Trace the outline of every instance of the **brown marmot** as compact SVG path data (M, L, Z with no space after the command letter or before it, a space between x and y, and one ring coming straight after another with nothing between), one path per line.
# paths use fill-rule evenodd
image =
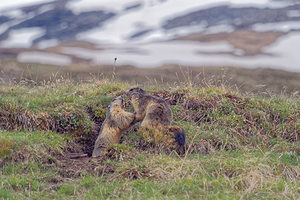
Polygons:
M178 126L172 126L171 123L173 119L172 111L170 106L167 102L160 98L153 96L141 88L137 87L137 88L128 89L125 93L129 98L134 108L135 112L135 122L141 121L141 128L146 129L152 129L156 130L163 131L167 130L173 133L177 142L180 146L184 146L186 137L185 134L184 129Z
M122 108L124 107L123 98L120 96L114 99L113 99L108 108L105 120L102 125L100 130L99 135L95 143L94 149L92 155L92 157L97 157L104 154L105 152L106 147L111 144L115 144L119 143L120 138L123 132L129 128L134 122L135 120L135 116L133 113L127 112Z

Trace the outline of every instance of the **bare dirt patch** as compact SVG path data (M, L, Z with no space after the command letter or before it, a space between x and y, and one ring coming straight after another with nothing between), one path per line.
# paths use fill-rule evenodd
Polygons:
M227 41L233 46L238 49L240 49L244 51L245 55L249 56L251 55L255 55L263 53L262 50L265 47L273 43L280 37L284 35L284 33L280 32L256 32L248 30L241 30L239 31L235 31L231 33L229 33L205 34L199 33L186 36L178 38L178 40L189 40L203 42Z
M55 165L58 169L59 170L59 174L64 178L73 178L87 173L92 174L94 173L100 175L105 175L109 174L114 173L115 169L115 166L104 164L104 162L107 158L106 156L102 157L94 158L87 156L82 157L74 159L71 157L75 154L85 154L84 150L87 148L82 144L75 142L71 142L67 144L67 146L63 148L64 153L62 154L56 155L56 160Z

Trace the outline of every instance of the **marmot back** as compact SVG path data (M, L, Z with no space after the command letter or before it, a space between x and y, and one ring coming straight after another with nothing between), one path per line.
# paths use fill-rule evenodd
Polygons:
M132 88L126 92L126 94L129 98L134 108L136 116L136 121L143 121L141 126L143 127L154 128L160 128L160 126L170 126L173 119L173 117L170 105L165 101L157 97L153 96L152 95L141 88Z
M125 93L129 98L134 108L135 112L136 121L142 121L141 128L146 129L167 130L174 133L175 138L179 145L182 146L185 144L185 134L183 128L176 126L171 126L173 118L172 111L170 105L164 100L154 96L147 92L141 88L137 87L138 88L133 88L125 92Z

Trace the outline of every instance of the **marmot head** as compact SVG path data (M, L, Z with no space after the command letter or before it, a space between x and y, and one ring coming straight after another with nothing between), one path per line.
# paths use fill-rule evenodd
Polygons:
M114 107L119 107L123 108L124 106L124 101L122 96L117 96L119 97L114 98L111 102L109 107L110 109Z
M143 89L139 87L135 87L137 88L132 88L126 91L125 94L130 98L134 96L142 96L148 94L148 92L147 92Z

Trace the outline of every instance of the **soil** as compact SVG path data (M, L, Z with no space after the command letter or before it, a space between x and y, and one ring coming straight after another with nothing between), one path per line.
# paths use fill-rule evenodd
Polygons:
M107 165L103 163L107 158L106 156L95 158L94 158L87 156L77 158L73 159L74 154L81 155L85 154L84 150L91 149L84 146L85 145L90 144L88 143L92 140L82 138L83 143L72 142L68 143L66 147L63 149L65 153L58 155L56 155L56 163L55 161L56 166L59 170L60 175L65 178L74 178L86 173L95 173L99 175L103 175L107 174L114 173L115 169L115 167L111 165ZM79 138L78 141L80 141Z

